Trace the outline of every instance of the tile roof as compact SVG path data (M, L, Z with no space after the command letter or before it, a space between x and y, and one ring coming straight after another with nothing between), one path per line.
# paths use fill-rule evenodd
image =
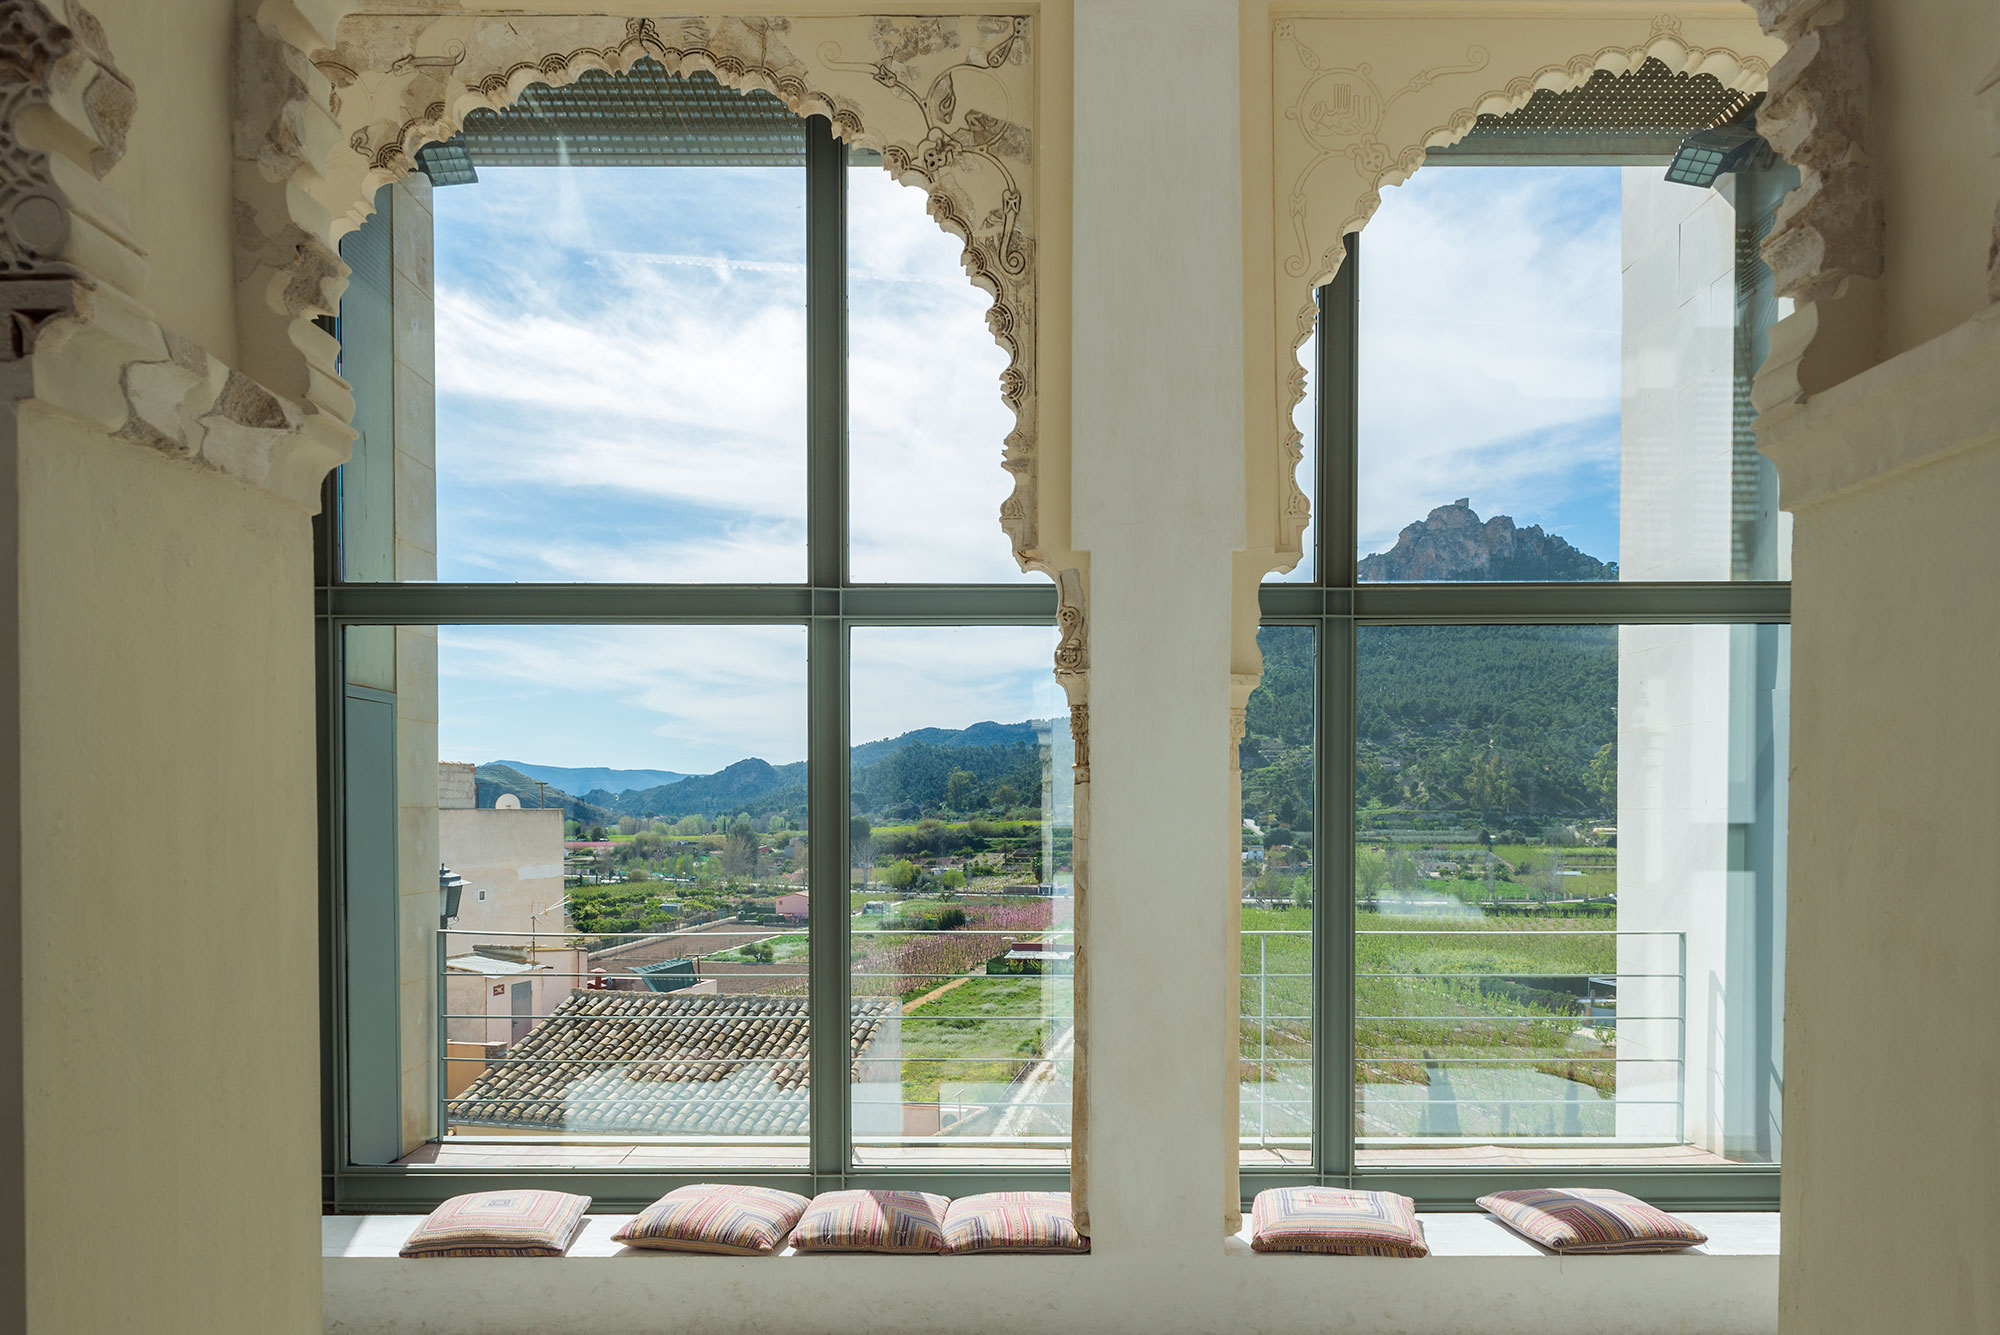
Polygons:
M803 1136L807 1133L809 1026L805 998L751 995L699 996L671 993L578 990L448 1104L448 1122L465 1130L484 1126L594 1133ZM851 1004L851 1079L898 1083L899 1008L891 998L861 998Z

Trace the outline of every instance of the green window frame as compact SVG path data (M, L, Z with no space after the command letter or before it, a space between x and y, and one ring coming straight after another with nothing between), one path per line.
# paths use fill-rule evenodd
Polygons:
M330 478L316 528L322 823L323 1203L333 1212L422 1209L462 1192L534 1183L589 1194L604 1209L639 1209L673 1187L714 1178L715 1168L451 1168L360 1162L352 1151L357 1139L380 1144L395 1114L381 1105L393 1093L394 1019L367 990L396 984L368 971L359 939L349 933L349 863L363 852L348 846L351 783L341 743L352 731L343 654L347 628L404 625L751 624L804 626L807 631L809 884L845 885L848 870L850 635L855 626L1048 626L1056 625L1058 597L1054 584L855 583L848 569L847 151L824 116L806 121L808 564L805 582L788 584L569 584L361 583L342 578L340 477ZM961 1195L994 1190L1067 1189L1068 1171L997 1167L854 1167L851 1142L847 1036L842 1025L815 1025L811 1031L810 1150L805 1168L728 1168L729 1178L808 1193L847 1187L896 1187ZM814 918L809 939L809 1003L813 1014L846 1014L849 991L849 920L835 913Z

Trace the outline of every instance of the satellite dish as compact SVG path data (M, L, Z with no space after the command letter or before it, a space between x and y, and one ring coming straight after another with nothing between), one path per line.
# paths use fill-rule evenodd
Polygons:
M495 805L495 810L521 810L521 802L517 795L509 793L503 793L496 798Z

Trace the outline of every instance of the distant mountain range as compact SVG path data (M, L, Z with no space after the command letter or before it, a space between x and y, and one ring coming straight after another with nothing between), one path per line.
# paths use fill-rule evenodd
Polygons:
M548 782L546 804L563 808L568 818L603 825L626 815L675 819L692 814L712 818L782 812L803 818L806 801L806 765L799 761L777 766L753 756L706 775L682 775L667 771L567 768L498 760L476 766L478 806L490 808L503 793L512 793L529 807L545 800L538 779ZM1043 720L1004 724L986 721L959 730L928 728L854 746L850 753L852 797L858 810L905 819L922 814L986 810L1004 784L1013 789L1017 803L1039 801L1042 763L1041 741L1051 725ZM577 794L582 780L604 780ZM566 785L556 776L581 776Z
M644 769L577 768L541 765L511 760L496 760L490 764L507 767L531 779L543 781L572 793L583 793L598 790L614 793L656 787L677 782L690 776L678 772Z
M1482 522L1464 497L1403 528L1391 550L1363 557L1358 564L1358 578L1364 582L1469 582L1602 581L1618 579L1617 563L1597 560L1537 526L1517 527L1511 518L1500 514Z

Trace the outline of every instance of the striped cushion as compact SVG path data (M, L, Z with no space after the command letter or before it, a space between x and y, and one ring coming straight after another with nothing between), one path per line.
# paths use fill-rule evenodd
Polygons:
M1257 1194L1252 1210L1252 1248L1260 1252L1295 1252L1411 1258L1428 1256L1428 1248L1411 1199L1394 1193L1343 1190L1323 1187L1270 1188Z
M799 1251L856 1251L933 1254L944 1251L943 1218L948 1202L943 1196L917 1192L872 1190L844 1190L824 1193L814 1198L792 1233L791 1243Z
M676 1188L619 1228L612 1239L633 1247L724 1255L766 1255L780 1247L808 1204L807 1197L781 1190L751 1186L702 1184Z
M1031 1191L985 1193L952 1201L944 1216L944 1243L947 1254L1000 1253L1087 1253L1090 1243L1078 1234L1074 1223L1069 1192Z
M446 1200L421 1223L399 1252L402 1257L562 1256L580 1230L592 1198L547 1190L483 1191Z
M1525 1237L1554 1251L1567 1254L1675 1252L1707 1241L1706 1235L1678 1219L1621 1191L1593 1188L1550 1188L1499 1192L1478 1198L1478 1204Z

